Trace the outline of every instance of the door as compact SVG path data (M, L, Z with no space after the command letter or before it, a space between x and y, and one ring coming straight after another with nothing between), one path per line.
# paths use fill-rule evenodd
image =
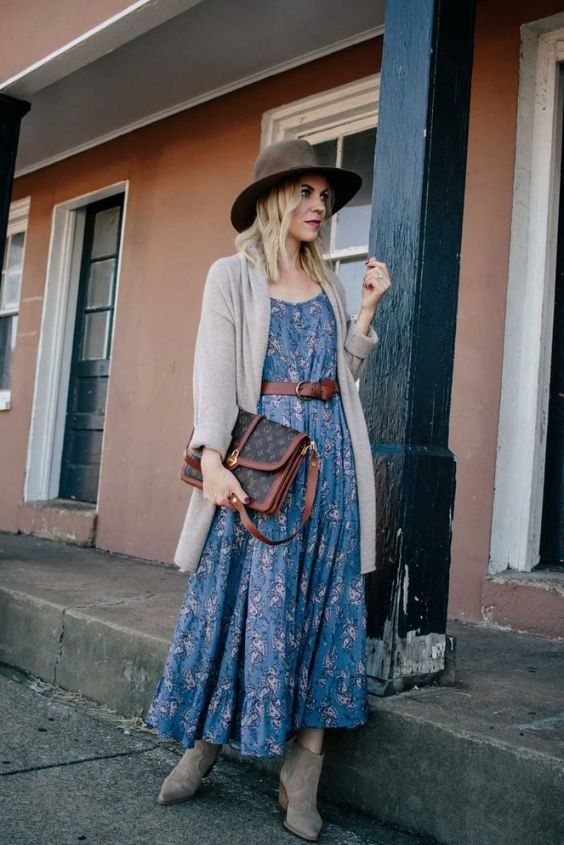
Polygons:
M552 349L545 473L539 568L559 569L564 568L564 142L562 152L556 268L553 339Z
M101 455L110 362L115 293L124 197L120 194L89 205L86 209L85 225L72 353L59 493L60 498L96 503L101 460Z

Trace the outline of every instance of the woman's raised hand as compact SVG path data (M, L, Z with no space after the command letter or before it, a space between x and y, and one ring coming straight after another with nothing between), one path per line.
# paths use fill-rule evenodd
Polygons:
M365 263L367 266L364 277L362 289L362 298L361 307L374 311L382 298L391 285L391 280L387 266L384 262L378 261L375 257L371 257Z
M205 499L215 504L233 510L237 510L229 500L229 496L233 493L246 504L251 500L241 486L235 475L222 464L219 452L208 447L202 447L201 468L203 483L203 495Z

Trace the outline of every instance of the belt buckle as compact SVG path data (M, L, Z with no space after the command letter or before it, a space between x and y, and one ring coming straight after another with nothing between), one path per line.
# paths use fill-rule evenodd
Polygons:
M295 388L296 396L301 399L304 400L310 400L315 397L313 397L301 395L299 391L300 386L305 383L308 383L308 380L302 380L297 383Z

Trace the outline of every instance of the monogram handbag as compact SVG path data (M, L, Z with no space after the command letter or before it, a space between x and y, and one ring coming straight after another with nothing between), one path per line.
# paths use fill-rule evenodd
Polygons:
M263 415L240 409L223 465L233 473L251 500L246 506L251 510L270 515L278 513L295 478L301 464L309 453L304 508L300 525L284 539L269 539L253 523L244 504L235 494L231 494L230 501L240 514L243 525L253 536L270 545L277 545L288 541L296 535L310 517L317 486L319 471L319 458L315 443L307 433L301 432L267 418ZM202 490L203 484L199 459L190 452L187 445L184 454L184 461L180 476L183 481Z

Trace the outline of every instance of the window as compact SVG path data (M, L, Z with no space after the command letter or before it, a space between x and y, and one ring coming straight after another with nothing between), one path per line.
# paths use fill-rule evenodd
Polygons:
M29 198L12 204L10 211L0 283L0 410L10 409L11 397L12 371L13 354L16 342L24 255L26 228L29 212Z
M348 310L352 314L359 313L362 285L368 251L368 243L372 198L374 156L378 116L379 74L366 78L267 112L263 119L263 147L275 141L293 138L304 138L316 148L323 164L348 168L360 173L363 180L361 190L343 209L331 218L329 252L324 256L331 261L346 289Z

